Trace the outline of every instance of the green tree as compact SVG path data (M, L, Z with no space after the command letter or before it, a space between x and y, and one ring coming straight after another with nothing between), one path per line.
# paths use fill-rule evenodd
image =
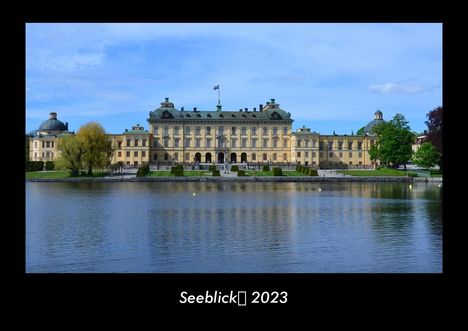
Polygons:
M422 144L414 154L412 158L412 162L417 165L424 168L431 168L435 166L439 161L441 156L438 150L430 143L427 142Z
M426 137L426 141L429 142L437 149L441 156L442 156L443 152L443 107L438 107L427 114L428 121L425 122L428 128L427 136ZM439 165L442 170L442 157L440 157L439 161Z
M66 137L59 139L58 144L58 148L61 152L61 153L57 161L57 167L66 169L70 170L72 176L78 176L79 171L82 167L82 162L84 151L84 146L82 141L79 137L70 135Z
M365 127L362 127L358 130L357 130L356 134L359 135L364 135L364 131Z
M412 153L412 144L415 140L415 136L410 130L408 123L403 114L396 114L392 120L388 122L379 124L373 127L372 131L377 135L377 139L374 145L370 148L369 153L371 160L380 160L381 163L388 164L395 168L396 168L401 164L403 164L406 170L406 163L411 159Z
M107 137L104 129L98 122L90 122L80 127L77 133L77 138L82 142L83 150L82 162L84 167L88 168L88 176L91 176L93 168L100 167L105 167L109 166L112 153L111 143Z

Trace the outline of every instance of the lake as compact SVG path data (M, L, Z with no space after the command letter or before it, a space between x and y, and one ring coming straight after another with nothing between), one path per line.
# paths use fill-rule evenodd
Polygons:
M26 182L26 272L33 273L258 273L442 273L442 188L435 184L415 183L411 186L407 183L273 183L143 182L104 183L100 182L66 183L48 183Z

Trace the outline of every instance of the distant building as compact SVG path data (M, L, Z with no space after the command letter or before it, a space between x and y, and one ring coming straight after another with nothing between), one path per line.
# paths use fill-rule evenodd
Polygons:
M385 122L381 111L375 112L373 120L366 125L363 135L322 135L305 127L300 128L293 132L291 114L280 108L279 104L273 99L257 108L244 108L237 111L223 111L221 104L213 111L199 110L195 107L191 110L177 109L167 97L156 110L149 112L148 130L138 124L120 134L109 134L113 150L112 163L121 162L127 165L138 166L145 162L153 164L192 163L248 163L299 164L317 166L321 164L345 164L352 167L371 167L375 164L370 160L368 152L376 138L371 131L372 127L379 123ZM57 141L63 136L71 134L68 130L68 125L57 120L56 113L51 113L49 120L43 122L30 141L30 160L55 160L58 156Z
M412 146L412 151L415 152L416 152L423 143L426 142L426 131L422 134L418 135L415 142Z

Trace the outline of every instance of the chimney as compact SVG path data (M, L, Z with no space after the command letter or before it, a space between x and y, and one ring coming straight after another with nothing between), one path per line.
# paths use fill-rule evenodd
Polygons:
M218 112L221 111L222 106L220 105L215 106L217 107L217 110Z
M253 107L253 111L256 112L256 107Z
M246 111L244 112L248 112L248 108L243 109Z
M57 113L55 112L51 112L49 115L49 120L55 119L56 121L57 117Z
M259 104L259 111L262 112L263 110L263 104Z
M181 107L181 111L184 111L184 107Z
M165 102L169 102L169 98L166 97L165 100Z
M197 111L197 107L193 107L193 111L196 112Z
M270 102L266 102L267 106L270 105Z
M275 99L273 97L271 100L272 105L273 104L275 104Z
M68 122L65 123L66 130L68 130Z

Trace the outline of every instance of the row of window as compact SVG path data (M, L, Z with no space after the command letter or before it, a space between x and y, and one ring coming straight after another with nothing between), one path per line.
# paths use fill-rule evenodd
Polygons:
M139 145L139 140L137 139L133 140L133 144L131 144L132 140L131 139L127 139L126 141L126 145L124 146L131 147L129 146L138 147ZM147 145L147 140L143 138L141 146L146 147ZM122 146L122 142L124 141L118 141L118 148L121 148Z
M54 141L42 141L42 148L54 148ZM38 143L36 140L34 143L34 148L37 148L38 144Z
M304 152L304 157L307 158L309 157L309 152ZM316 156L316 152L312 152L312 158L315 158ZM297 157L299 157L300 158L302 154L301 152L297 152ZM349 151L348 155L350 158L354 155L352 154L354 153L350 152ZM343 152L339 152L339 157L342 158L343 156ZM359 158L362 158L362 152L359 152L358 155ZM329 157L333 157L333 153L331 151L329 154ZM321 151L320 156L321 157L323 157L323 153Z
M249 147L248 144L248 138L241 138L238 145L238 140L234 138L235 139L231 139L230 148L248 148L246 147L254 148L260 147L257 143L257 139L251 139ZM262 141L262 147L266 148L271 147L276 148L280 147L287 148L288 146L288 139L284 139L281 147L278 139L273 139L271 145L268 138L264 138ZM185 142L184 147L188 148L192 147L192 138L185 138ZM226 147L226 141L223 139L218 139L217 142L218 142L217 147ZM205 148L212 148L212 139L208 138L205 141ZM202 140L201 138L195 138L195 147L200 149ZM180 147L180 139L175 137L173 147ZM169 146L169 139L165 138L167 139L163 139L163 147L167 148L171 146ZM155 137L154 142L154 147L160 147L159 139Z
M297 140L296 142L296 146L299 147L316 147L316 142L315 140L311 141L311 146L309 146L309 140ZM347 144L348 150L352 150L353 148L353 142L348 140ZM340 141L337 146L339 150L343 150L344 142ZM328 142L328 150L333 150L333 145L335 144L332 142ZM357 149L361 151L362 147L363 142L357 142ZM325 143L323 142L319 142L319 149L323 151ZM371 140L371 147L373 142Z
M54 157L54 153L52 152L42 152L42 158L52 158ZM37 152L34 152L34 158L37 158Z
M216 129L218 129L217 134L222 135L225 133L224 126L220 126ZM173 135L180 135L180 127L173 127ZM248 127L241 127L240 131L241 135L247 135ZM169 135L169 127L163 127L162 132L163 136ZM231 127L231 135L235 135L239 133L238 132L237 127ZM210 136L211 132L211 126L206 126L205 129L205 134ZM201 135L201 127L197 126L194 130L196 135ZM191 134L191 126L185 126L185 134ZM278 127L272 127L272 135L278 135ZM256 136L257 132L257 128L252 126L251 130L251 134ZM159 127L155 126L153 129L153 134L158 135L159 133ZM282 127L283 135L288 135L288 127ZM263 135L268 135L268 127L263 127Z
M165 153L163 157L165 161L171 160L175 161L179 161L179 155L178 153L174 153L172 159L170 159L169 154ZM277 153L273 153L270 160L273 161L279 161L279 158ZM266 161L268 161L268 155L267 153L263 153L261 157L261 160ZM252 153L251 156L251 161L257 161L257 157L256 153ZM185 153L185 161L192 161L190 158L190 153ZM285 152L282 157L282 161L288 162L287 161L287 155ZM201 161L207 162L211 162L211 153L206 153L210 155L208 160L203 160ZM155 153L153 156L153 160L156 161L158 160L158 155ZM207 158L207 156L204 157Z
M141 157L146 157L146 151L141 151ZM134 152L134 157L138 157L139 155L139 151L134 151L133 154ZM126 151L126 157L130 157L131 156L131 152L130 151ZM122 157L122 152L119 151L117 156L120 157Z

